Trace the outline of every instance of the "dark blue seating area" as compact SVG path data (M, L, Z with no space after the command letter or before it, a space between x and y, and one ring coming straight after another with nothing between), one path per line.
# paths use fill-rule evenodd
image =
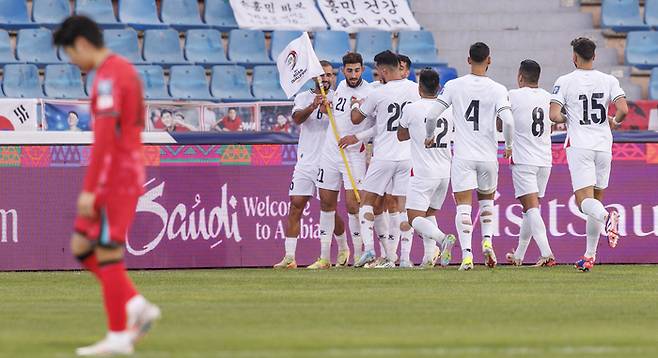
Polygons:
M618 32L624 32L650 29L649 25L645 24L640 14L639 0L603 0L601 10L601 28L608 28Z

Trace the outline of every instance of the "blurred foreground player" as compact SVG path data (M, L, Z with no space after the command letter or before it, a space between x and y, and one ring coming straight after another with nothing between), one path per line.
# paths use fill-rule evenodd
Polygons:
M91 112L94 120L93 124L94 138L89 166L84 179L83 189L77 201L78 215L75 222L75 232L71 240L71 251L85 268L94 274L101 284L109 330L105 338L94 345L77 349L78 356L94 356L132 353L134 343L147 332L154 320L160 318L160 310L139 294L127 274L124 262L124 246L128 230L133 220L138 199L142 193L144 174L141 137L145 118L143 97L140 80L133 66L123 58L110 52L104 45L101 31L96 23L84 16L72 16L65 20L54 34L53 44L63 47L72 62L86 72L97 70L91 95Z

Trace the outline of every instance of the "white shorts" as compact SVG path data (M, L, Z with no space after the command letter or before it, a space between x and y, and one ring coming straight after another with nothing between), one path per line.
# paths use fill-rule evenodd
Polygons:
M322 156L316 180L316 184L318 188L334 191L340 191L342 181L343 187L347 190L352 190L353 187L350 181L343 161L339 154L339 158L329 158L326 156ZM356 152L349 152L345 151L357 189L361 189L366 170L366 161L364 153Z
M293 173L291 182L289 190L289 196L314 196L317 194L316 183L316 179L318 175L318 167L298 167L296 166Z
M496 191L498 178L498 161L479 161L465 160L457 158L453 158L451 170L451 179L453 192L462 192L476 189L482 194L490 194Z
M532 165L518 164L511 165L512 176L516 199L528 194L537 193L539 198L544 198L546 189L551 170L551 167L541 167Z
M598 151L580 148L568 147L566 150L568 164L571 176L572 185L574 191L593 185L596 189L604 189L608 187L612 158L612 154L608 152Z
M440 209L445 199L447 193L450 180L449 178L421 178L414 176L410 177L406 199L406 208L412 210L425 211L429 208L436 209L436 210Z
M382 196L386 191L387 185L392 181L392 187L389 194L396 196L405 196L407 191L407 187L411 169L411 164L410 160L402 161L376 160L374 157L371 161L364 180L363 190Z

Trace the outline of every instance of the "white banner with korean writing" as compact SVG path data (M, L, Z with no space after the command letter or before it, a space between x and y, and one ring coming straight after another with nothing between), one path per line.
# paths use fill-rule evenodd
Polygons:
M406 0L319 0L318 4L331 30L338 30L350 32L354 32L367 29L371 30L394 31L410 30L415 31L420 30L420 26L413 15Z
M38 101L35 99L0 99L0 131L34 131L38 130L37 111L37 107Z
M267 30L291 30L310 31L325 30L327 25L317 8L313 0L229 0L237 22L240 28L248 29Z

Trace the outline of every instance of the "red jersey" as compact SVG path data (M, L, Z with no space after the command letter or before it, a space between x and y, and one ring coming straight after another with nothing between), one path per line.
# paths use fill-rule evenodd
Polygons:
M94 141L91 151L90 161L84 182L84 191L99 194L112 194L139 195L143 192L144 170L141 135L145 122L145 109L140 78L132 65L125 59L112 53L97 69L91 95L91 111L93 122Z

